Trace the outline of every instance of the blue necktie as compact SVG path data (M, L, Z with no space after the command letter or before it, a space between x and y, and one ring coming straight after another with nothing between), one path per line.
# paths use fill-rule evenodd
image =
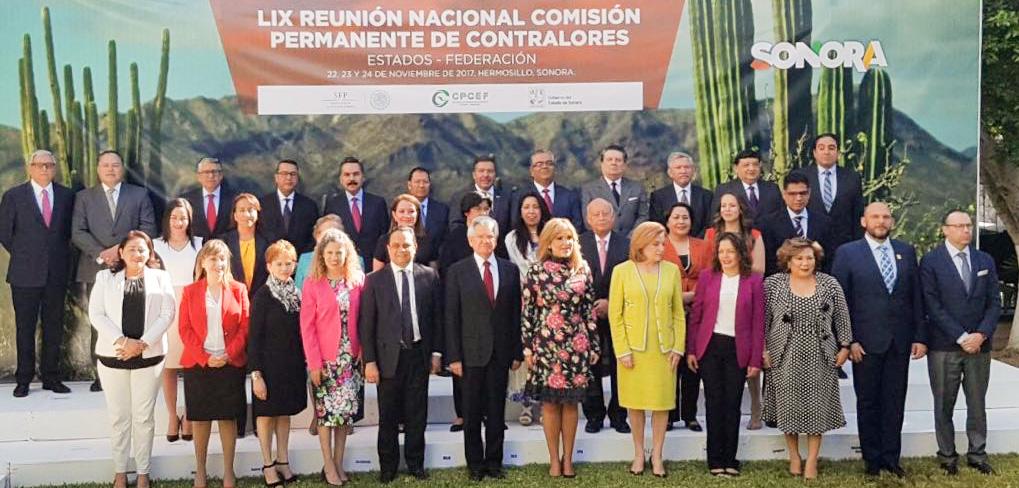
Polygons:
M896 276L896 269L889 253L888 246L883 244L879 247L880 253L880 269L884 282L889 293L893 292Z
M831 170L825 170L824 173L823 191L822 195L825 208L827 212L830 212L834 199L833 185L831 177Z

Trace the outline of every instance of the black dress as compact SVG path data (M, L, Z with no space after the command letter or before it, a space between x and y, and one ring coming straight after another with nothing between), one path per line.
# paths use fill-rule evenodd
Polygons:
M255 294L251 308L248 344L248 371L260 371L267 388L267 400L258 400L252 392L252 412L255 417L296 415L305 409L307 404L306 367L300 331L300 311L287 312L283 306L272 294L269 286L263 286Z

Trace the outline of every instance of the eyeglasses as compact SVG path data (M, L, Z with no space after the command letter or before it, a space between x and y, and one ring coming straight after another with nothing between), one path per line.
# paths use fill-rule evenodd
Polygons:
M791 191L787 191L786 194L792 197L805 197L809 196L809 191L796 191L798 192Z
M531 163L531 167L537 168L544 167L554 167L556 161L552 160L545 160L543 161L535 161Z
M55 168L56 164L54 163L38 163L34 162L29 164L31 165L29 166L36 168L48 169L52 169Z
M296 177L300 174L299 173L295 171L278 171L275 175L286 177Z
M204 176L218 176L223 174L223 170L215 169L217 170L209 170L199 171L198 174Z
M973 228L973 224L944 224L945 227L949 227L958 229L963 230L968 230Z

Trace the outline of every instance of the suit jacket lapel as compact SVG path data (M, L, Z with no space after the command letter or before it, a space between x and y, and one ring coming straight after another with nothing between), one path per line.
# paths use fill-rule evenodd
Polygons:
M865 261L867 262L866 266L881 285L884 286L884 278L879 265L875 256L869 245L869 241L863 238L858 246L858 251L866 258ZM897 267L896 278L896 283L898 280L898 269ZM893 247L893 255L891 259L895 260L894 252L894 245Z
M42 210L36 200L34 192L34 188L31 182L27 182L22 186L24 187L23 194L26 200L35 210L33 213L40 225L45 228L45 222L42 214ZM51 223L57 220L56 210L58 207L56 204L56 187L53 183L53 195L51 195L51 206L52 210L51 219Z

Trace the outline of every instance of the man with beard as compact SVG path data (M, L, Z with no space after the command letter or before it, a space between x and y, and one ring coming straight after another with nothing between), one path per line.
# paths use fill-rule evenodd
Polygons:
M927 351L927 328L924 315L920 275L914 246L889 237L895 222L888 206L880 201L866 206L861 222L865 232L864 238L847 243L838 249L832 267L832 273L843 288L851 319L853 340L850 348L856 397L860 444L867 476L877 476L882 469L902 478L906 475L900 464L901 438L910 356L915 360L924 357Z

